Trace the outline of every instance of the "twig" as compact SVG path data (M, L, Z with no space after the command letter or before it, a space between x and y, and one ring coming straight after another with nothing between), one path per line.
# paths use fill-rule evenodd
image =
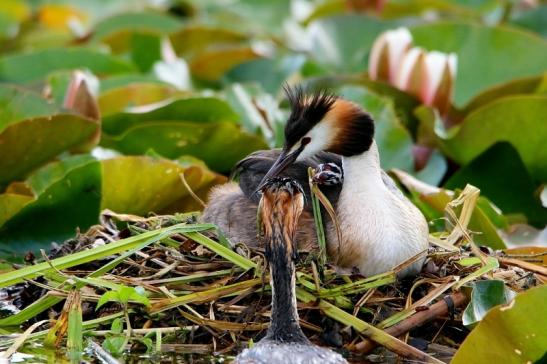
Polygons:
M180 173L179 175L182 182L185 187L190 195L195 200L204 208L206 207L206 205L203 200L201 200L188 184L184 175L184 173Z
M440 316L447 314L449 310L449 308L445 300L440 300L432 305L426 310L415 313L414 315L400 322L399 323L384 330L387 333L395 337L402 335L419 326ZM350 347L352 351L357 351L363 353L368 353L378 345L373 340L366 339ZM461 292L456 292L449 295L454 307L458 307L467 302L467 297Z
M544 267L539 265L534 264L524 261L516 259L511 258L507 258L497 257L498 261L503 265L510 266L515 266L523 269L529 271L539 274L540 274L547 277L547 268Z

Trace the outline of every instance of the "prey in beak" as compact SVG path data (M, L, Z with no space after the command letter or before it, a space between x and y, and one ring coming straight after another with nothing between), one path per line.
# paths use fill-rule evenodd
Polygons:
M263 178L254 193L254 194L258 194L265 186L270 179L277 177L289 166L295 162L304 149L306 145L310 142L310 138L303 138L300 143L299 147L291 151L287 146L283 148L282 152Z

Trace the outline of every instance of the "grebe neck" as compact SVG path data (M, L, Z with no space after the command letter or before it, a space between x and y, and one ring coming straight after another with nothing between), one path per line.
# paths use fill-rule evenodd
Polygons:
M379 154L376 143L374 139L369 149L361 154L349 157L342 157L342 161L344 173L344 183L342 189L360 190L372 188L379 186L383 186Z
M271 323L266 338L280 342L294 342L307 343L309 342L303 333L300 327L298 314L296 305L295 284L295 267L292 256L288 252L286 247L290 242L285 241L284 233L274 229L271 244L267 244L266 254L270 268L270 282L272 290L272 300Z

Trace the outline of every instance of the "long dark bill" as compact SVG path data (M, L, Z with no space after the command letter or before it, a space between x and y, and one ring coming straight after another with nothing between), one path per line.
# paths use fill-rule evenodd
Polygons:
M281 153L277 159L269 170L263 178L254 193L257 194L266 184L266 182L272 178L279 176L287 167L294 163L304 148L302 144L299 148L290 153L286 150L284 148Z

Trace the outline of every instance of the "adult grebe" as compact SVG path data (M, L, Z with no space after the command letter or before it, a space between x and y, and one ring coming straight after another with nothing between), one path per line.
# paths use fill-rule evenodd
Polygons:
M216 223L233 242L241 241L250 245L256 245L257 230L253 223L259 195L256 191L266 179L279 175L292 177L304 186L305 192L309 194L307 171L308 165L316 168L322 163L334 163L342 167L344 176L343 184L326 187L329 199L335 207L340 224L342 239L338 242L336 231L330 219L326 219L326 235L329 255L338 267L347 269L358 268L362 274L368 276L378 274L389 270L428 248L428 227L424 216L401 192L387 174L381 169L378 149L374 140L374 123L370 116L356 104L332 95L322 93L306 96L300 89L286 91L292 110L285 128L285 145L281 151L262 151L254 153L237 164L236 170L239 174L239 186L233 183L218 187L210 193L209 204L204 210L203 221ZM304 211L296 239L299 247L317 246L314 223L309 211ZM420 259L400 273L400 276L417 274L421 269L424 259Z
M285 178L276 178L266 181L262 188L263 194L260 202L259 215L264 236L266 259L270 268L270 283L272 290L271 322L266 336L250 349L246 349L236 357L235 363L268 363L272 364L281 363L285 364L292 363L326 364L347 363L341 355L330 350L313 345L306 337L300 328L296 304L295 283L295 261L297 250L294 240L297 224L304 205L302 188L295 181Z

